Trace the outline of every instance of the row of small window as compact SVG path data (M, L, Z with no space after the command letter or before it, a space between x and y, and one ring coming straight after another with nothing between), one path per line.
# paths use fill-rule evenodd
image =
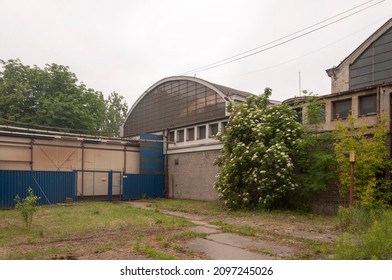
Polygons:
M332 120L343 119L348 117L348 115L352 114L352 98L348 99L340 100L336 101L332 101ZM359 112L359 116L363 116L376 113L377 111L377 98L375 94L370 95L360 96L358 100ZM322 107L315 117L321 121L325 121L325 107ZM302 113L302 108L293 109L297 112L297 121L301 123L303 122Z
M364 116L369 114L373 114L377 112L377 100L376 93L372 95L360 96L358 100L359 101L358 106L359 112L359 116ZM341 100L332 102L332 107L333 113L332 118L335 119L343 118L347 118L348 115L352 113L352 100L351 98L349 99Z
M227 125L227 122L222 122L218 123L214 123L206 125L202 125L194 127L190 127L185 129L179 129L174 131L170 131L168 136L168 140L171 142L181 143L180 142L199 140L206 139L207 137L212 138L216 135L218 134L220 128L223 133L224 133Z

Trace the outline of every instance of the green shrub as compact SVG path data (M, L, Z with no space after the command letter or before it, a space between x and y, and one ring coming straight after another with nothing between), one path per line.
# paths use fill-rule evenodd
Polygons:
M287 105L280 105L270 106L269 98L272 89L266 88L263 94L257 97L253 96L247 98L246 102L235 105L231 104L228 109L231 113L226 133L218 133L217 138L224 144L220 156L214 161L220 168L215 186L220 198L230 210L260 208L270 208L281 201L287 194L295 191L299 187L295 180L293 158L297 151L299 141L301 141L303 132L300 125L296 120L296 113Z
M28 230L30 230L32 223L34 213L38 210L37 203L40 198L34 195L32 188L28 188L28 195L25 199L21 199L18 195L15 198L16 203L15 207L19 212Z
M355 127L356 119L350 115L347 120L347 125L339 121L335 126L334 131L336 135L335 148L338 173L342 196L346 196L350 188L350 163L346 156L341 152L346 151L355 151L356 155L355 166L355 173L354 196L355 200L366 206L371 207L376 203L392 204L392 193L391 182L386 175L392 166L392 162L389 156L388 147L386 144L388 137L388 118L384 115L380 116L379 123L370 129L366 126L362 125L358 128Z

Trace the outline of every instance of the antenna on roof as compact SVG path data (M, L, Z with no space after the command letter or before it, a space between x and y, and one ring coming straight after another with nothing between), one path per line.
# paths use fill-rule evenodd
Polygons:
M299 96L300 98L302 93L301 84L301 72L299 72Z

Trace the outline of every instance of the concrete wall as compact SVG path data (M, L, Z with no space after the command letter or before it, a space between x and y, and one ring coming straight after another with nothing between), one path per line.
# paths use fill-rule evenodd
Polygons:
M210 201L218 199L218 195L214 187L215 177L219 169L218 167L213 165L213 162L220 152L219 150L214 150L212 151L208 151L184 153L172 154L168 155L168 196L172 198L189 199Z
M355 122L354 124L357 128L363 125L370 127L376 125L379 121L380 116L384 115L390 118L391 114L391 104L392 85L381 86L363 89L364 90L356 90L322 96L319 97L325 99L325 122L318 126L319 131L333 131L337 122L340 121L347 125L347 119L337 120L333 118L333 104L335 101L351 99L352 104L351 113L355 118ZM361 96L365 96L375 94L377 95L377 112L366 115L359 115L359 101ZM301 105L295 105L295 101L302 102L304 99L296 98L285 101L285 102L295 108L303 107ZM306 106L304 106L302 112L302 118L306 126ZM388 127L389 123L387 123Z

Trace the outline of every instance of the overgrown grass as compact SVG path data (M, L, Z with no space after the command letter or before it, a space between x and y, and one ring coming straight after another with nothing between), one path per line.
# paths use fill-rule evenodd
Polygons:
M346 231L336 245L335 256L336 259L357 259L361 260L376 259L392 259L392 210L381 207L356 207L351 209L343 208L339 208L339 227Z
M335 229L335 217L290 211L228 211L220 202L204 202L187 200L161 199L147 200L156 210L146 210L133 207L126 203L93 202L77 203L67 206L41 206L36 214L34 222L30 232L25 227L16 210L6 210L0 211L0 259L69 259L76 258L93 259L128 258L167 259L208 259L204 254L190 251L185 246L186 242L194 238L206 238L206 234L193 232L192 228L193 224L186 219L165 214L162 210L171 211L180 211L199 215L204 222L219 226L219 231L232 233L269 241L294 248L295 254L287 258L299 259L328 258L331 253L329 246L319 242L307 242L307 238L299 238L294 235L295 230L310 231L318 233Z
M138 240L134 246L134 250L135 250L142 253L155 259L162 260L176 260L177 258L176 256L169 254L163 251L158 250L153 247L149 245L143 244L140 242Z
M47 259L56 258L60 255L64 257L71 256L79 256L85 254L96 254L106 252L116 248L121 248L125 246L132 247L138 237L142 238L146 235L158 235L164 232L176 231L182 228L192 226L191 222L183 218L166 215L157 211L150 211L132 207L126 204L115 204L108 202L86 202L82 203L76 203L71 206L41 206L35 216L35 222L29 232L19 217L19 213L15 210L0 210L0 246L2 250L1 259Z
M185 200L173 199L150 199L145 201L150 202L152 207L154 207L171 211L189 213L196 214L209 215L213 215L222 214L227 212L227 210L223 204L217 201L201 201L189 200L183 199Z
M233 233L239 234L245 236L256 236L256 234L258 230L254 227L245 225L245 226L234 225L220 221L212 221L211 224L219 226L224 232Z
M316 226L318 231L323 231L324 225L328 225L336 223L336 216L320 215L314 213L291 210L264 210L260 209L250 210L244 210L230 211L221 201L198 201L183 199L150 199L145 201L150 203L151 207L177 212L182 212L202 215L216 217L222 216L235 217L242 217L245 219L254 218L260 220L272 221L290 223L303 223L305 226L310 224L312 228Z

